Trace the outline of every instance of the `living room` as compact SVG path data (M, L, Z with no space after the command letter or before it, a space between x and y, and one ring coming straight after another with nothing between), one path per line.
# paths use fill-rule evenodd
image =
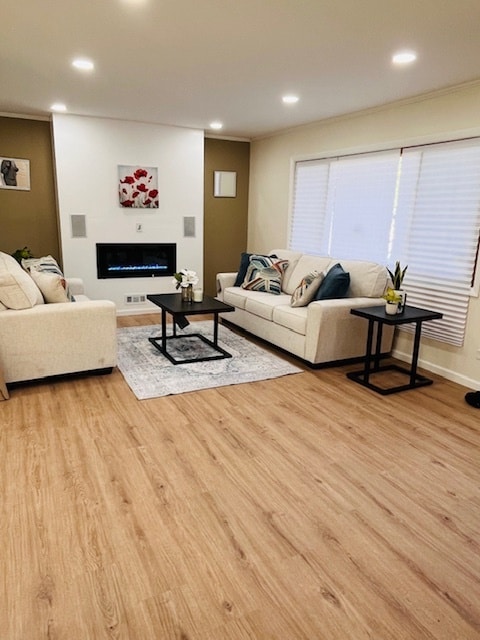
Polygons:
M279 378L138 402L119 373L26 384L13 389L9 402L0 402L2 481L3 610L0 620L9 640L45 638L287 638L472 639L480 637L478 542L478 413L462 400L468 389L480 389L479 345L480 300L470 296L464 344L460 347L422 338L419 364L434 378L433 386L383 398L347 380L348 365ZM126 307L125 294L139 291L138 283L97 279L94 246L99 242L176 241L178 266L196 269L206 292L214 295L216 271L236 271L241 251L261 252L288 245L293 160L480 136L480 80L474 79L381 104L250 136L215 134L197 127L73 113L40 116L3 107L0 122L1 155L30 159L31 191L0 191L0 210L3 218L0 250L10 253L27 244L37 255L55 254L67 275L81 277L91 298L108 298L116 302L119 327L158 323L158 312L147 303ZM158 210L124 210L119 207L117 186L119 165L158 167L160 200ZM213 197L213 170L237 172L237 199ZM412 335L401 333L395 337L394 356L407 361L412 349ZM142 294L173 291L171 277L161 282L141 282ZM72 237L72 215L85 216L86 237ZM185 218L194 219L194 235L185 236Z

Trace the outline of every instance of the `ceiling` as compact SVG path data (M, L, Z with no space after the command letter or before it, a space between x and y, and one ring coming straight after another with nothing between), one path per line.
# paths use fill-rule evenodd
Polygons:
M48 117L52 102L65 102L69 113L206 129L213 119L225 123L220 135L251 139L284 129L466 83L480 81L480 0L190 0L19 0L3 4L0 19L0 112ZM409 67L394 67L390 61L395 50L408 48L417 51L418 61ZM71 60L80 55L95 61L95 71L88 73L72 69ZM280 98L286 93L296 93L301 99L296 105L284 105Z

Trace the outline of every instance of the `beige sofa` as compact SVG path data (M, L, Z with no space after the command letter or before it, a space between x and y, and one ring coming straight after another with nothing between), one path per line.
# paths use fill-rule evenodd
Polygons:
M89 300L83 291L83 282L79 279L66 279L75 300L45 303L45 296L34 280L10 255L0 252L0 368L6 383L18 382L71 373L93 371L109 371L116 365L117 357L116 328L116 306L111 300ZM59 288L52 288L46 299L64 299ZM41 275L41 284L43 291L48 277ZM52 277L49 281L57 286L59 282Z
M237 273L217 273L217 298L235 307L235 311L222 316L222 320L232 323L313 365L320 365L363 357L365 353L368 324L364 319L351 315L350 309L384 304L383 294L389 283L387 268L373 262L346 260L336 260L329 257L318 257L282 249L270 251L280 259L288 260L288 266L284 272L280 295L257 291L246 290L234 284ZM305 307L291 307L292 294L305 276L313 271L325 272L338 261L350 276L350 285L345 298L312 301ZM393 339L393 327L384 326L382 338L382 353L386 354L391 351Z

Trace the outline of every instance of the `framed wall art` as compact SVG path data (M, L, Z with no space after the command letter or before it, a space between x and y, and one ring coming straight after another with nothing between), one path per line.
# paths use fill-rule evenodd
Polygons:
M0 156L0 188L4 189L21 190L30 191L30 161L25 159L13 158L9 156Z
M214 171L214 197L225 197L236 198L236 180L237 174L233 171Z
M150 167L118 165L118 189L120 206L124 208L139 208L148 209L159 208L158 173L158 169Z

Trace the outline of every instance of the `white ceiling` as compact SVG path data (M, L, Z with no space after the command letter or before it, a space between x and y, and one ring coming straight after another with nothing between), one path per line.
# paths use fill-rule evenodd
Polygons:
M207 129L213 119L224 121L222 136L253 138L286 128L391 102L463 83L480 81L480 0L44 0L18 0L2 3L0 18L0 112L48 117L51 103L62 100L70 113ZM411 67L395 68L390 61L395 50L406 48L417 50L419 60ZM70 66L75 55L92 58L97 66L93 74L80 73ZM284 93L298 93L301 102L286 107L280 100Z

